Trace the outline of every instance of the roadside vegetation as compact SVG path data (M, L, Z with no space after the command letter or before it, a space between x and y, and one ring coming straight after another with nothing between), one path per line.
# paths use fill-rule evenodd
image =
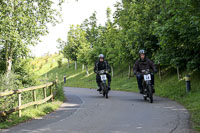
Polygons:
M58 79L58 85L56 89L54 91L56 95L55 94L54 101L52 102L48 102L44 104L38 106L36 110L33 106L26 109L22 110L22 117L18 117L18 112L12 114L8 116L5 120L1 119L0 125L0 129L4 128L8 128L19 123L24 122L31 119L36 119L49 113L54 111L58 108L59 108L65 99L63 92L63 83L61 79ZM28 66L32 66L28 69L33 73L28 78L32 77L31 79L35 82L28 86L33 86L43 84L52 81L56 80L57 76L59 78L58 74L53 75L52 73L51 77L48 77L46 73L50 70L54 68L57 68L58 64L57 61L62 58L62 55L54 54L56 55L50 56L52 55L47 55L44 57L32 59L31 58ZM4 97L0 99L1 101L0 106L1 104L1 110L7 110L15 106L17 106L17 95L13 95L13 96ZM9 76L13 78L9 78L9 81L7 87L9 86L10 90L12 90L17 88L20 86L17 86L15 82L18 82L22 80L17 79L16 74L11 75ZM23 99L23 103L27 103L32 101L32 97L33 97L31 92L26 92L28 93L23 93L22 97ZM40 89L36 91L37 95L37 100L38 100L43 98L43 91L44 90ZM2 83L6 83L6 76L1 78L1 85L5 85ZM20 87L23 88L23 86ZM49 95L48 92L47 95Z

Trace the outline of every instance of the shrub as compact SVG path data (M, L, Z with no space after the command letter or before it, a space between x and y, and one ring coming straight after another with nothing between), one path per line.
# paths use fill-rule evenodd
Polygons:
M62 59L60 58L57 62L58 64L59 69L62 65Z

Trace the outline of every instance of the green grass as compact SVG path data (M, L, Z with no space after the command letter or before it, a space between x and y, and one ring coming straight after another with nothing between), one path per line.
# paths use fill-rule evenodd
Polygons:
M0 129L3 129L11 127L11 126L19 124L19 123L27 121L27 120L36 119L49 113L52 112L58 108L62 103L61 101L56 101L54 102L48 103L38 106L38 107L36 110L34 107L30 107L24 110L22 110L22 117L19 118L17 112L10 115L8 119L4 122L1 122L0 125Z

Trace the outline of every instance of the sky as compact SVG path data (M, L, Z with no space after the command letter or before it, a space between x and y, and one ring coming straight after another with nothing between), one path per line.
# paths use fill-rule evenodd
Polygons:
M95 10L97 13L97 19L99 24L104 25L106 21L106 10L108 7L111 8L112 12L116 11L115 10L114 5L118 0L77 0L79 1L71 0L65 0L65 2L62 6L62 13L61 11L63 22L54 26L49 25L49 34L45 36L41 37L41 42L38 43L35 47L31 47L32 55L35 56L42 56L46 53L48 53L52 54L59 51L58 50L56 46L59 44L55 41L59 38L60 38L65 41L66 41L67 37L67 33L69 29L70 25L74 25L81 24L85 19L90 17Z

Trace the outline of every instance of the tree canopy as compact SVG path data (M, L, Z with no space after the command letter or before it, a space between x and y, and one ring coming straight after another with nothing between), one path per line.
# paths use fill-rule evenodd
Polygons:
M200 1L194 0L159 0L161 1L153 0L124 0L115 4L116 10L113 15L108 7L107 12L107 21L104 26L97 24L96 11L78 27L74 29L70 29L68 33L68 39L65 48L70 49L70 45L72 42L74 46L78 45L76 53L79 58L80 62L84 64L83 60L90 64L95 61L98 54L103 53L112 65L117 65L121 63L133 64L138 57L138 53L139 49L145 49L147 52L147 56L162 66L178 67L184 69L192 70L200 66L200 28ZM81 36L72 36L76 38L72 40L69 38L74 30ZM74 54L69 51L68 55Z

